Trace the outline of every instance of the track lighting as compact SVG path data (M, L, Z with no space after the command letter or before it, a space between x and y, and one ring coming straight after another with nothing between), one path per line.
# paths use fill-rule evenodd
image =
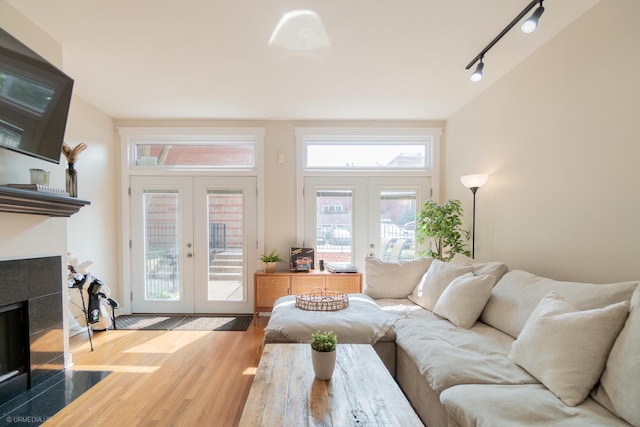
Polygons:
M470 78L474 82L482 81L484 64L483 60L486 53L505 35L537 5L539 4L539 6L534 12L521 26L521 30L526 33L531 33L537 28L539 19L544 11L544 7L542 6L543 0L533 0L481 51L465 68L467 70L471 68L474 64L478 63L478 65Z
M528 34L536 30L538 23L539 19L543 13L545 9L542 5L542 1L540 1L540 5L534 12L531 17L528 18L521 26L521 31Z
M471 81L475 82L479 82L483 77L483 70L484 66L483 59L482 57L475 70L471 75L470 77Z

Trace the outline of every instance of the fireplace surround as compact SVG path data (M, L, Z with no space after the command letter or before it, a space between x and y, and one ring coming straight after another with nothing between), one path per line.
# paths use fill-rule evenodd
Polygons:
M62 256L57 256L0 261L0 307L22 307L26 326L25 332L28 364L23 379L19 380L19 387L9 387L8 395L3 396L0 390L0 405L15 395L40 384L56 374L64 370L64 353ZM0 342L0 346L6 346L5 342Z

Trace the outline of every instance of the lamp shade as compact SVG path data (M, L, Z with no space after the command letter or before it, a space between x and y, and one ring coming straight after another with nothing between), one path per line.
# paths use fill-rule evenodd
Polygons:
M468 188L478 188L482 186L487 182L488 178L488 174L474 174L470 175L465 175L460 178L463 185Z

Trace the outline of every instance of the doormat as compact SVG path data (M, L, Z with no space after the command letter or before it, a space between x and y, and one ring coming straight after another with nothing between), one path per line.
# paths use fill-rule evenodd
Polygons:
M128 330L170 330L193 331L246 331L253 320L253 315L218 315L214 316L204 315L162 315L148 314L146 315L121 315L116 318L116 325L117 329Z

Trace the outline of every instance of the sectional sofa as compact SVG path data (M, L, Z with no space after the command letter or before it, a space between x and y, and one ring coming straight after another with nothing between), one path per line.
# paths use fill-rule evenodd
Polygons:
M366 284L363 299L374 301L380 312L366 318L382 319L382 327L365 338L376 348L421 419L428 426L617 426L640 425L640 289L637 282L597 284L556 281L519 270L511 270L501 262L480 263L458 254L450 263L425 258L401 263L390 263L371 258L366 260ZM269 325L284 321L275 309L265 332L265 342L301 341L299 339ZM331 319L331 313L323 313Z

